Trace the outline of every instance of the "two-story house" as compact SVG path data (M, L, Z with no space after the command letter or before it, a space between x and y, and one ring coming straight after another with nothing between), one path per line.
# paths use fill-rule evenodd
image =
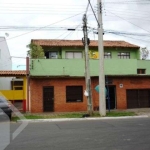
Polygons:
M42 46L44 50L45 58L41 59L41 58L34 59L30 58L30 112L59 112L82 111L87 111L87 100L84 95L85 85L85 70L84 47L82 41L78 40L42 40L31 40L31 43ZM106 80L106 86L109 91L110 105L111 109L120 109L135 108L150 107L150 61L146 60L140 60L140 47L123 41L104 41L104 68ZM99 71L98 45L98 41L90 41L89 50L90 62L90 70L91 82L93 105L93 109L97 109L99 106L99 95L94 88L98 85ZM106 103L107 105L107 98Z

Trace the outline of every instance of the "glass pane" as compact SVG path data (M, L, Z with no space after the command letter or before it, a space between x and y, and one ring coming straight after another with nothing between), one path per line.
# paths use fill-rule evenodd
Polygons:
M74 52L74 58L82 58L82 53L80 52Z
M49 58L57 58L58 55L57 52L49 52Z
M66 52L66 58L71 59L73 58L73 52Z

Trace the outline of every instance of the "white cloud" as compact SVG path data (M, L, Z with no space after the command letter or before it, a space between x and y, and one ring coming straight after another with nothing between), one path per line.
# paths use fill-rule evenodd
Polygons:
M52 1L46 0L41 1L39 0L33 1L25 0L27 1L19 0L0 0L0 12L1 26L31 26L36 27L40 26L63 27L77 27L78 25L82 26L82 22L83 12L85 11L88 1L89 0L62 0L64 1L56 0ZM114 1L107 0L103 0L103 21L104 19L103 26L104 30L108 30L121 31L132 33L150 33L149 19L150 13L149 9L150 3L144 4L144 0L139 3L139 1L135 2L125 1L123 4L121 0L112 0ZM5 33L8 33L7 41L11 56L15 56L26 57L27 51L26 45L30 43L31 39L59 39L63 38L72 39L82 39L84 33L81 31L68 32L64 30L46 30L48 31L38 30L31 33L32 29L27 31L11 31L7 30L3 31L0 30L0 36L5 36ZM137 36L128 36L130 35L122 36L124 35L119 36L111 34L105 34L103 39L112 40L123 40L145 47L145 46L150 47L150 38L147 36L143 37ZM95 28L97 28L97 23L93 14L89 6L87 17L88 15L88 26ZM19 60L14 58L12 63L16 66L25 64L24 60ZM90 0L95 12L97 7L97 0ZM97 39L97 36L90 32L88 36L92 39ZM76 16L74 15L82 13ZM29 34L23 34L27 32ZM9 14L4 14L9 12ZM19 67L16 69L20 69Z

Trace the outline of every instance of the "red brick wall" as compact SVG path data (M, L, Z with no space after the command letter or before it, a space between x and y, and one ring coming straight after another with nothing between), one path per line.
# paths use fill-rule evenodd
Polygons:
M83 78L52 78L48 79L44 78L32 78L30 81L30 94L31 108L31 112L43 112L43 86L54 86L54 111L57 112L86 111L87 109L87 100L85 96L84 97L85 83L85 79ZM126 94L126 90L129 89L150 89L150 78L146 77L109 77L107 78L112 78L113 82L114 83L111 84L116 86L116 108L119 109L126 109L127 107ZM83 86L83 102L66 103L66 86L68 86L70 85L74 86L75 85ZM99 95L95 90L94 88L98 85L98 77L94 77L96 78L92 78L92 84L91 84L93 100L93 108L97 106L99 106ZM124 84L122 88L120 88L120 84Z
M150 89L150 77L109 77L107 78L112 80L112 84L109 85L114 85L116 88L116 108L119 109L127 109L127 105L126 90L129 89ZM99 106L99 93L97 93L94 89L97 84L98 86L98 77L94 77L96 78L92 78L92 87L93 91L92 89L93 97L93 107ZM121 88L120 89L120 84L123 84L123 87Z
M120 77L117 77L113 78L113 84L116 85L116 91L117 105L117 109L125 109L127 108L126 91L128 89L150 89L150 77L122 77L118 78ZM123 88L119 88L121 87L118 85L123 84Z
M57 112L62 112L79 111L86 111L87 109L87 101L85 96L83 95L83 102L76 102L66 103L66 86L72 85L72 86L76 85L83 86L83 94L84 94L85 86L85 82L84 78L74 78L70 79L64 78L58 78L44 79L38 78L40 79L31 79L30 82L30 90L31 108L31 112L43 112L43 86L54 86L54 111Z

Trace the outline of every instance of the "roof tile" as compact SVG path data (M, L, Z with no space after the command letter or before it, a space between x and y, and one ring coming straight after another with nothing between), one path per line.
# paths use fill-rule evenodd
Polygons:
M82 40L63 40L47 39L32 39L31 42L38 45L45 46L59 46L63 47L72 46L77 46L82 47L83 45ZM139 46L123 41L104 41L103 43L105 48L106 47L126 47L135 48L139 48ZM96 40L91 40L90 43L90 45L88 46L93 47L97 47L98 45L98 41Z
M17 76L15 75L24 76L27 74L26 71L27 70L15 70L17 71L13 70L2 70L4 71L0 71L0 76Z

